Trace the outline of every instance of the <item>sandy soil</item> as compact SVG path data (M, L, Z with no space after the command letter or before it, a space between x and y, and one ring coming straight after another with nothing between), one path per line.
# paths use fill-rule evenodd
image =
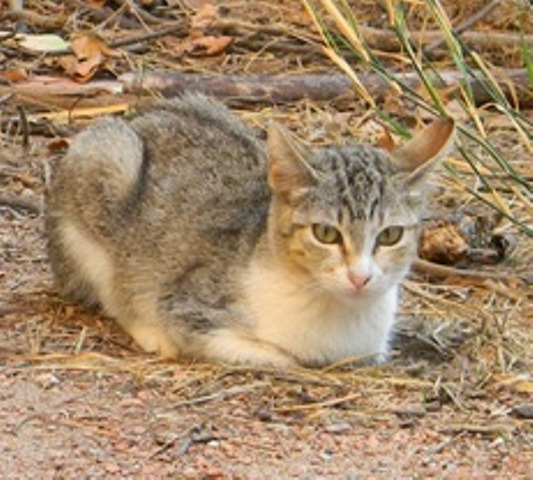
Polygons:
M200 364L162 362L140 353L111 321L63 302L55 295L46 258L41 217L24 209L0 206L0 408L0 478L69 478L314 479L369 479L373 478L422 479L526 479L532 470L530 421L518 417L529 399L519 375L510 375L496 384L493 377L481 378L467 389L446 380L450 367L467 369L467 357L457 363L458 351L447 355L427 354L420 343L398 343L395 357L386 366L359 368L348 366L328 371L301 370L292 372L257 371ZM21 174L2 177L4 191L19 194L39 206L43 192L43 164L54 160L37 138L32 151L21 159L20 146L7 148L6 164Z
M47 94L45 80L41 96L0 94L0 479L240 479L363 480L380 479L513 480L533 478L532 328L532 285L520 280L410 277L405 285L397 340L390 361L378 367L358 367L348 364L324 370L262 371L186 362L163 362L140 352L110 320L62 301L55 293L46 257L41 210L46 180L67 139L87 118L71 118L72 109L93 106L104 109L135 98L103 93L83 98ZM94 78L107 79L136 68L166 68L205 74L286 74L337 71L320 46L317 32L307 42L313 25L299 0L281 0L274 2L224 2L220 15L232 14L233 26L206 31L211 46L221 34L235 36L231 51L209 56L201 48L183 56L189 20L181 12L182 33L122 49ZM283 106L242 103L247 121L259 127L271 118L282 121L309 140L318 143L359 134L368 112L362 101L350 100L349 111L335 111L336 105L303 100ZM150 10L160 21L130 14L119 27L93 8L90 16L84 4L105 2L48 2L24 2L35 15L26 23L69 14L67 24L53 31L67 38L80 28L103 28L107 40L117 40L156 30L178 10ZM0 69L10 68L11 78L2 78L2 92L14 81L24 84L26 72L41 81L49 73L64 79L74 73L56 65L49 56L21 54L2 37ZM530 180L531 157L508 120L489 106L477 112L491 138L502 134L501 149ZM430 209L433 216L473 213L472 220L491 227L487 212L449 177L443 176L438 206ZM518 2L500 2L499 9L474 26L477 31L525 32L531 20L516 14ZM508 225L503 231L517 249L491 270L530 274L533 256L530 240ZM503 70L522 66L522 46L485 46L480 55ZM382 107L398 118L408 117L412 128L424 116L390 89ZM388 29L386 12L367 0L353 3L363 25ZM444 2L454 24L477 14L483 1ZM396 71L410 69L403 52L374 43L378 58ZM502 183L501 194L515 215L526 220L530 207ZM406 2L415 29L437 28L417 2ZM30 118L28 148L23 148L23 109ZM467 182L477 182L466 163L455 159ZM466 125L472 121L463 113L454 111ZM453 68L453 60L443 58L443 68ZM123 2L107 2L116 13ZM49 31L29 25L28 32ZM352 55L349 60L359 69L359 61ZM285 28L268 30L271 23Z

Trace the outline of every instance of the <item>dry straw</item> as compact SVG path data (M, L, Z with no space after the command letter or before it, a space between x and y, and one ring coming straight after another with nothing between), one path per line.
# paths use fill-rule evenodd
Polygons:
M518 107L510 104L496 80L493 70L481 56L465 46L454 30L449 19L439 0L429 0L421 5L433 19L442 34L449 57L465 80L456 85L460 94L453 106L461 107L463 120L459 122L457 144L462 159L478 179L477 186L472 187L471 182L458 173L450 162L447 167L456 180L457 186L496 211L529 236L533 235L532 221L517 212L525 210L530 213L532 188L529 179L531 171L518 171L502 150L497 148L488 135L480 109L476 104L469 79L478 79L492 99L490 106L505 116L528 152L532 152L531 141L531 123L520 111ZM358 70L372 70L380 74L397 91L424 111L437 115L453 115L447 108L446 90L438 88L439 65L432 62L425 56L423 48L418 48L409 29L405 11L410 2L386 0L383 5L389 21L389 26L396 35L403 49L404 63L409 64L418 75L424 92L415 91L401 82L394 68L383 63L377 53L368 47L362 38L355 14L346 1L322 0L302 0L321 35L326 53L338 67L353 80L355 89L363 100L383 118L387 120L359 80ZM485 174L484 170L496 176L503 176L508 190L515 193L511 197L499 194L493 181ZM347 46L359 59L357 70L344 59L342 53ZM482 154L472 153L477 147ZM391 123L392 129L397 125Z

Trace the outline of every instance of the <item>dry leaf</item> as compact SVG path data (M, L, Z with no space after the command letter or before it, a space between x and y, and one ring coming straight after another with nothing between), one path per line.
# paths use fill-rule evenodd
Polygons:
M195 11L199 10L205 6L211 3L211 0L183 0L183 3L189 8ZM171 0L167 2L171 5L175 5L182 2L179 1L181 0Z
M25 80L29 79L28 78L28 74L26 70L22 68L17 68L19 69L14 69L6 70L0 73L0 77L10 82L17 82Z
M203 2L200 10L192 17L189 35L186 39L176 41L175 39L169 38L163 40L166 45L179 55L188 54L198 56L210 56L218 54L223 51L233 42L234 38L229 36L205 36L204 32L212 23L217 18L218 12L217 7L208 2Z
M62 39L59 35L53 34L16 34L15 39L20 46L28 50L36 52L56 52L66 50L68 47L68 43Z
M436 222L423 230L420 240L419 252L419 256L424 259L441 264L455 264L460 260L464 259L469 249L461 231L457 225L450 221L442 220Z
M388 151L391 151L395 149L396 145L394 140L387 125L379 121L376 122L382 126L381 135L380 134L375 145Z
M73 55L66 55L60 56L57 60L57 64L71 77L75 75L75 71L77 64L77 58ZM55 59L50 63L54 63L56 61ZM47 63L49 62L44 62Z
M233 37L225 36L218 37L210 36L203 36L196 38L189 38L182 40L171 38L167 38L162 41L166 46L179 56L187 54L195 56L212 56L220 53L230 45L234 41Z
M105 64L108 57L117 57L119 54L110 49L102 38L90 31L85 33L78 33L74 35L70 43L71 49L75 54L64 57L59 60L60 65L64 68L68 75L72 76L77 81L83 83L91 79Z
M107 0L86 0L87 3L93 7L98 8L103 8L105 5Z
M217 18L218 12L218 8L210 3L206 3L192 18L191 23L191 27L190 36L201 36L203 31L207 29L213 22Z
M66 139L61 137L59 138L55 138L48 142L47 145L47 149L52 152L62 151L67 149L69 146L69 141Z
M192 49L190 52L193 55L205 55L209 56L219 54L229 46L233 41L233 37L227 36L221 36L217 37L213 36L206 36L198 38L191 41Z

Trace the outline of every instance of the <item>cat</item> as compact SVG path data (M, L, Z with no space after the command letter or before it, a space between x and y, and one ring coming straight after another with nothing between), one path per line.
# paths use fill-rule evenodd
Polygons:
M106 117L79 134L55 170L47 198L45 221L49 255L58 288L66 298L92 306L100 306L106 315L114 317L143 350L171 358L187 357L216 362L283 368L296 365L320 366L349 357L384 357L397 307L399 286L415 256L420 218L425 199L428 174L445 154L455 129L451 119L437 119L403 146L391 152L363 144L312 149L275 122L269 126L266 143L223 105L198 94L187 94L178 99L163 101L128 121Z

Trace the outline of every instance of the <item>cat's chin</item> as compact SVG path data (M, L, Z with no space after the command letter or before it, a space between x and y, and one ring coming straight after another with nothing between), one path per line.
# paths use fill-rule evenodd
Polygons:
M372 288L355 289L351 284L343 287L339 287L331 289L327 289L328 293L337 301L347 306L353 307L362 303L366 303L381 296L383 292L379 292Z

